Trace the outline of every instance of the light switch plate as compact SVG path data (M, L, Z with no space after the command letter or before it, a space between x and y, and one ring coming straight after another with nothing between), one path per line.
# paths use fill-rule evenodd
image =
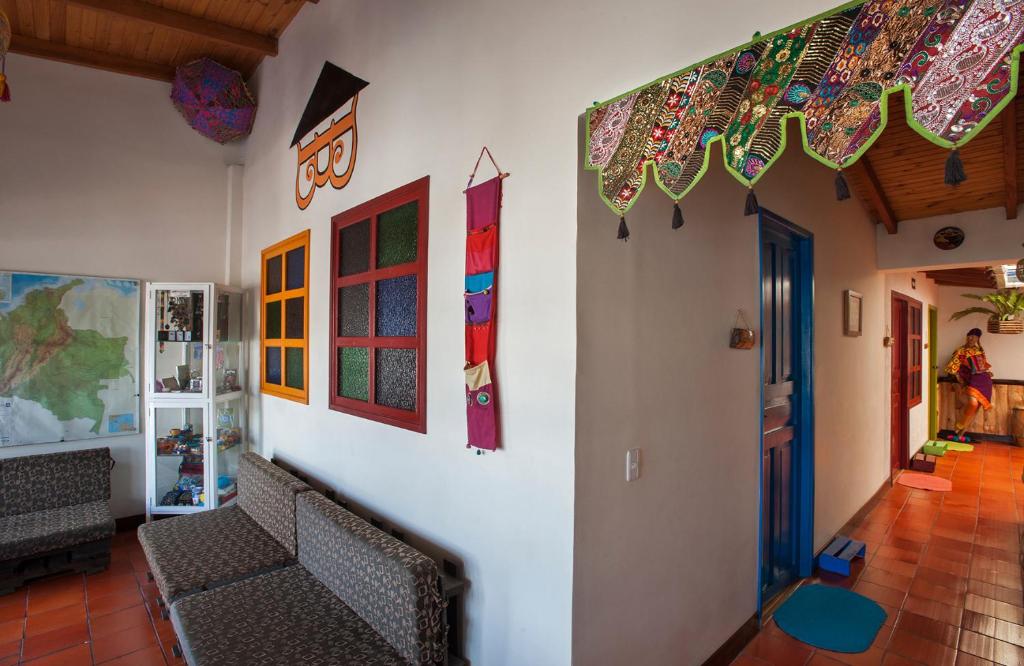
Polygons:
M627 451L626 460L626 482L637 480L639 477L639 458L640 448L634 448Z

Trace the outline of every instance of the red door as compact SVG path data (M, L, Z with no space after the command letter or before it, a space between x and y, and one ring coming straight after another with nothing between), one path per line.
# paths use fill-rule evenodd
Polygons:
M891 348L892 352L891 375L891 465L892 470L903 469L907 464L907 453L909 434L908 404L906 392L907 380L907 336L908 302L893 293L891 303L891 327L894 343Z
M891 297L891 328L894 341L892 348L891 402L891 470L903 469L909 466L909 410L922 402L923 363L922 352L923 323L921 302L893 291Z

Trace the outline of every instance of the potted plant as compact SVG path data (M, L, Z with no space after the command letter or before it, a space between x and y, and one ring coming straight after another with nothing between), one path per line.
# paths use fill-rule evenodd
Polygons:
M987 328L990 333L1005 334L1017 334L1024 333L1024 321L1020 318L1024 310L1024 293L1015 289L1002 289L989 294L982 295L974 294L962 294L962 296L984 302L992 307L972 307L956 312L951 316L951 320L957 320L972 314L983 314L988 315L988 324Z

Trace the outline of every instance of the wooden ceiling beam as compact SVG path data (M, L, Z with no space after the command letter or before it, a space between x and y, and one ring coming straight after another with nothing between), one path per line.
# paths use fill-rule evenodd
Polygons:
M10 51L14 53L99 69L119 73L133 75L161 81L172 81L175 73L174 67L136 60L108 53L95 51L68 45L15 34L12 38Z
M1016 219L1018 215L1018 180L1017 157L1017 122L1016 99L1012 97L1001 113L1001 118L1003 133L1003 161L1006 219Z
M956 269L945 269L929 270L924 272L927 278L934 280L937 285L944 286L954 286L971 288L992 289L998 288L994 273L987 267L965 267Z
M887 197L867 156L864 155L846 170L857 171L865 190L864 195L889 234L897 234L898 223Z
M69 3L112 15L123 17L195 36L206 38L225 44L246 49L265 55L276 56L278 52L278 42L276 38L244 30L206 19L154 5L138 0L68 0Z

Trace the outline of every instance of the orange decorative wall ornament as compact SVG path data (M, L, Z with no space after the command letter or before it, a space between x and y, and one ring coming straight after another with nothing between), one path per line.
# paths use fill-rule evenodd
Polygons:
M291 145L297 149L296 202L301 211L308 207L318 189L329 183L336 189L343 189L351 179L356 165L358 142L356 115L360 92L369 83L325 60L325 62L293 136ZM316 127L329 118L331 123L321 132L315 132ZM312 137L304 146L301 141L312 133Z
M329 183L336 189L342 189L347 185L354 171L357 157L358 137L356 114L358 95L352 98L349 110L340 117L332 120L330 126L321 133L315 133L312 139L304 147L301 143L296 146L298 158L295 195L298 207L304 211L311 202L317 189Z

